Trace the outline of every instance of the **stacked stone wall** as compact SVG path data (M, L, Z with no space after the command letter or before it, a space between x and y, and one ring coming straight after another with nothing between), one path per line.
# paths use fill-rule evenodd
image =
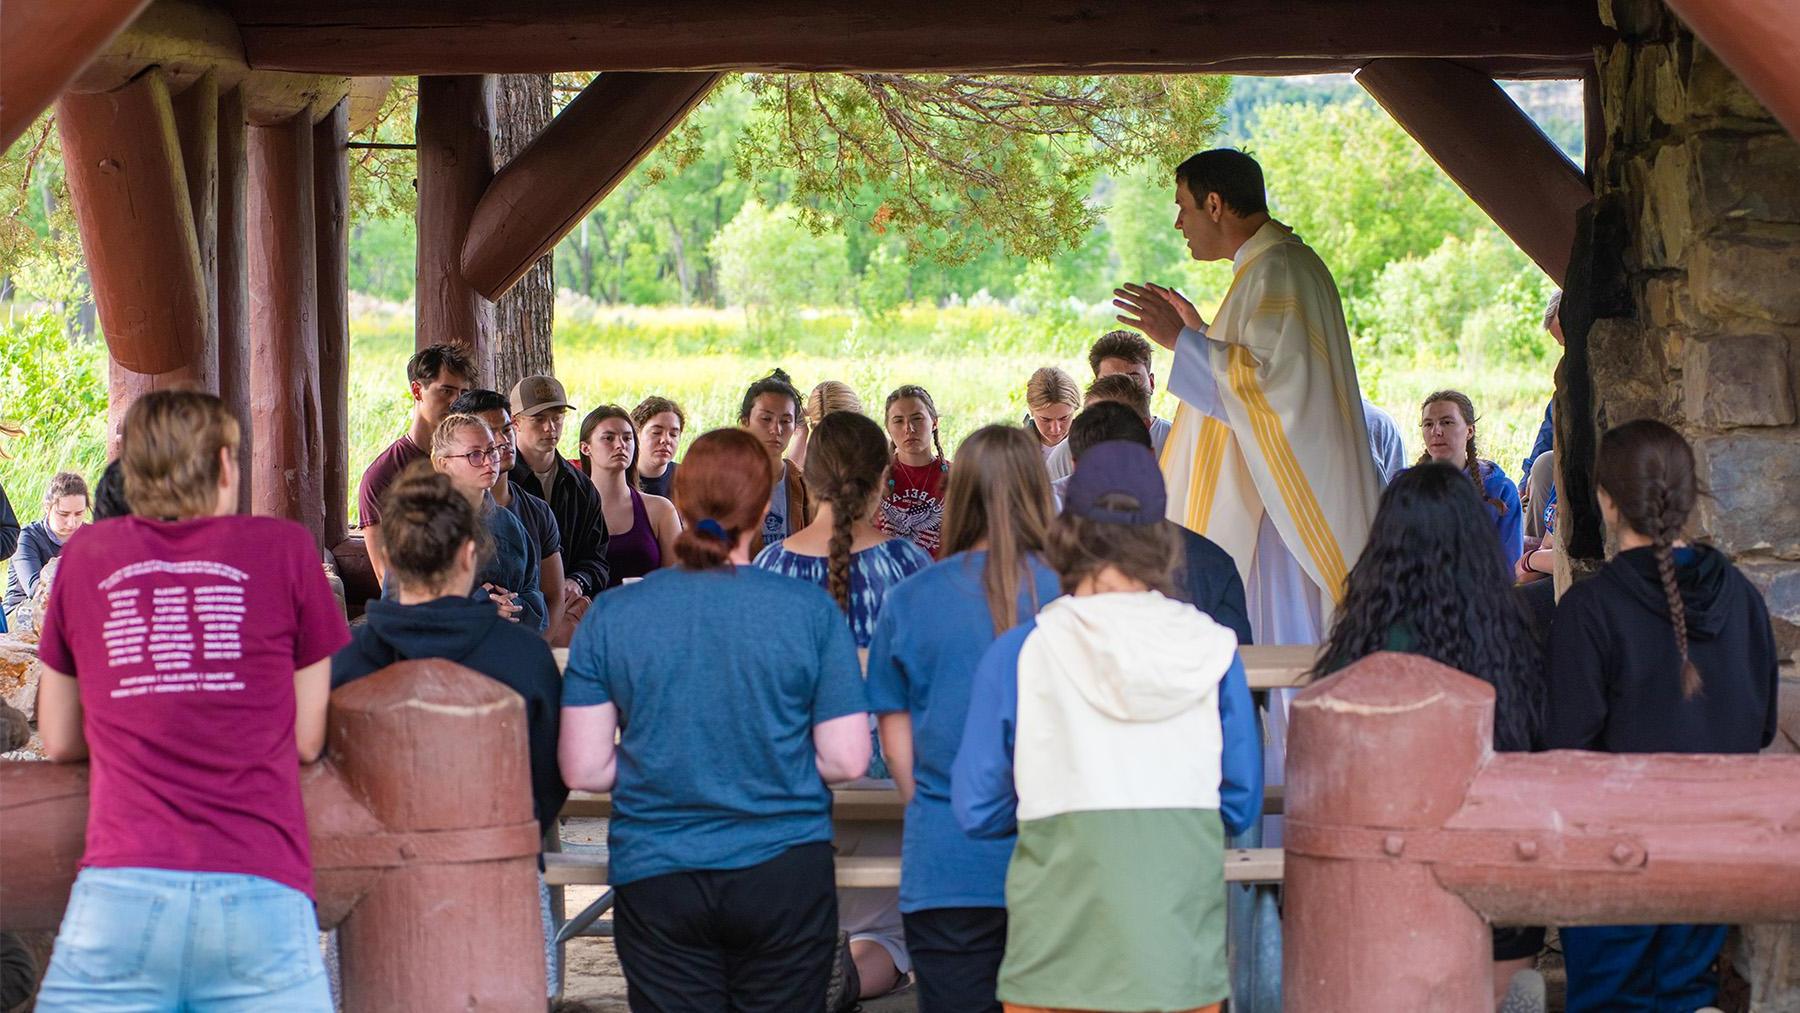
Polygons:
M1598 199L1622 224L1618 256L1628 288L1629 315L1597 319L1587 338L1598 420L1602 426L1644 416L1666 420L1687 434L1697 449L1706 490L1694 532L1732 555L1767 598L1789 676L1800 659L1800 213L1800 148L1732 73L1657 0L1600 0L1601 16L1620 36L1597 60L1605 134L1592 158ZM1788 691L1789 704L1800 702L1800 690Z

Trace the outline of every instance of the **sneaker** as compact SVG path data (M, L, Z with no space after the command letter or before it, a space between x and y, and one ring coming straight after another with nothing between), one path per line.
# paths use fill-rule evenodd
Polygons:
M861 985L859 973L851 954L848 933L840 931L825 1003L826 1013L850 1013L860 1008L859 1002Z
M1498 1008L1498 1013L1547 1013L1546 983L1540 972L1529 969L1516 972L1510 982L1508 990Z

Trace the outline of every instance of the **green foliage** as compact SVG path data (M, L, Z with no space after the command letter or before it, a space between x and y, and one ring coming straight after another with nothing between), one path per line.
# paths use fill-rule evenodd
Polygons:
M1086 198L1097 175L1150 161L1169 169L1219 126L1217 110L1229 85L1224 79L1198 76L1028 77L950 75L746 75L757 109L736 152L740 176L754 180L773 169L790 173L800 220L815 231L840 230L850 221L902 234L910 252L950 266L965 262L997 240L1013 256L1042 261L1081 245L1099 220Z
M417 158L410 146L415 143L415 124L417 105L417 77L396 78L372 121L350 137L352 143L398 145L393 148L354 148L351 153L349 212L351 220L404 220L410 224L416 207Z
M848 280L844 236L836 233L814 233L802 225L786 205L771 209L754 200L743 205L737 215L712 240L709 250L717 263L721 292L731 304L744 307L751 335L762 340L791 325L802 306L835 306L844 297Z
M1294 228L1321 256L1332 271L1347 304L1363 297L1385 264L1430 252L1447 236L1468 237L1487 219L1392 119L1366 99L1315 107L1298 104L1264 106L1254 118L1249 150L1262 164L1274 215ZM1353 332L1361 320L1351 318Z
M48 478L58 470L76 470L94 480L105 463L107 404L105 348L98 340L70 339L66 318L53 310L13 314L0 319L0 345L7 353L0 357L0 420L23 426L25 435L0 448L0 479L22 520L33 520L40 509L39 496Z
M1549 339L1538 324L1553 286L1546 277L1493 226L1485 226L1466 239L1451 235L1429 254L1396 260L1382 268L1367 296L1356 305L1356 315L1363 323L1357 335L1358 358L1480 366L1493 361L1532 362L1545 356Z

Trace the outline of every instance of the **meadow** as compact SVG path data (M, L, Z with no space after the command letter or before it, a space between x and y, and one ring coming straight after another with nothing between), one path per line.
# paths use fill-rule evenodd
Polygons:
M632 406L651 393L674 398L689 412L689 436L733 422L744 386L780 365L804 391L823 378L849 382L876 413L888 391L903 383L921 383L931 390L941 410L943 442L950 449L979 425L1022 419L1024 380L1040 365L1059 365L1082 383L1089 376L1084 353L1094 337L1114 326L1106 309L1065 304L1035 313L988 301L944 307L907 306L873 323L850 309L809 309L774 324L752 321L738 309L609 306L565 294L557 306L556 371L582 413L601 402ZM17 318L3 330L7 350L0 368L0 417L24 425L25 436L4 442L9 459L0 461L0 478L23 522L41 515L41 490L52 472L68 467L96 477L104 462L106 358L98 341L67 341L57 328ZM1454 386L1471 395L1483 415L1478 434L1482 453L1514 474L1537 429L1552 384L1550 364L1426 362L1390 356L1358 364L1364 395L1388 411L1400 425L1411 455L1419 450L1416 422L1419 399L1432 390ZM414 349L411 306L353 298L350 390L352 492L361 467L404 429L409 407L403 364ZM1173 415L1175 399L1159 388L1152 407L1165 418ZM578 414L572 418L562 449L571 456L576 452ZM1169 356L1158 351L1157 380L1165 379Z

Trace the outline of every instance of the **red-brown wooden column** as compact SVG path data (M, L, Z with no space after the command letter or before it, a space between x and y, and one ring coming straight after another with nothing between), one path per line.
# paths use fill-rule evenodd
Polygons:
M348 100L344 100L313 128L314 202L317 254L319 396L322 439L323 518L323 547L337 546L347 535L348 429L348 188Z
M493 102L491 78L482 75L420 76L416 134L418 169L417 231L416 340L420 347L449 341L469 346L484 377L488 377L494 326L493 305L464 280L461 268L462 252L473 214L494 173L491 133Z
M8 148L96 54L149 4L146 0L17 0L6 5L4 31L0 31L0 93L6 97L0 104L0 152Z
M194 208L174 106L164 76L154 69L124 88L105 94L69 94L58 102L58 126L64 150L65 170L80 226L84 252L112 362L126 372L115 371L109 394L110 433L136 394L152 385L204 382L210 296L199 253ZM156 374L154 381L128 374Z
M220 96L218 123L218 237L219 395L240 423L240 513L251 511L252 465L256 436L250 411L250 360L248 268L246 249L247 193L247 127L242 89L234 88Z
M219 93L216 75L208 72L171 101L181 154L181 165L193 221L204 292L205 309L197 357L180 368L164 373L139 373L115 359L109 359L109 430L116 434L124 413L140 394L151 390L183 387L218 393L218 334L217 273L218 168L217 129Z
M249 199L248 216L251 369L250 386L251 414L257 441L251 473L254 512L299 520L319 541L323 535L322 441L318 377L318 287L313 192L313 125L303 113L273 126L253 125L248 130Z

